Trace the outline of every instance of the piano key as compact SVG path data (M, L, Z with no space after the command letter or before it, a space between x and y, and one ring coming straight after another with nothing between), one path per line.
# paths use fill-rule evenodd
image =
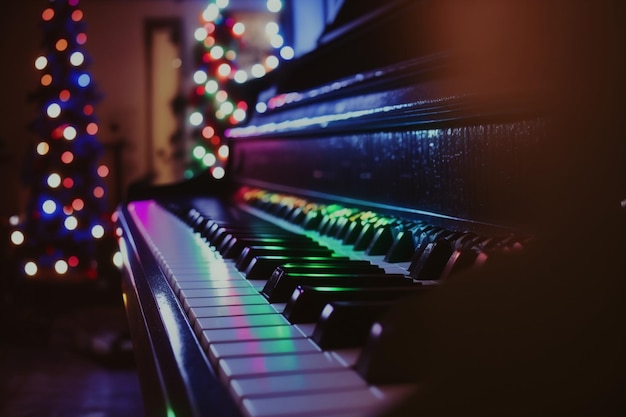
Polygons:
M209 348L210 359L213 363L217 363L221 359L233 357L254 356L284 354L308 353L321 351L319 347L308 338L299 338L297 339L265 340L257 341L234 342L212 343Z
M425 291L424 285L415 284L414 286L386 287L377 288L359 287L344 287L298 286L293 292L283 312L286 318L292 323L316 322L319 318L324 307L329 303L335 301L373 301L396 300L400 298L408 296L417 291Z
M237 259L235 265L241 271L245 271L253 258L257 256L271 255L290 256L309 256L320 257L324 256L329 257L333 257L333 251L317 244L313 247L290 248L281 246L250 246L245 248Z
M311 238L286 232L281 234L275 233L258 236L242 236L238 234L226 239L218 249L224 258L237 258L246 246L252 246L267 245L293 247L309 247L316 244Z
M295 256L273 255L269 255L267 256L255 256L249 263L247 268L242 273L249 279L268 279L271 275L275 268L289 262L305 262L309 264L326 263L340 261L347 261L350 259L345 256L337 256L333 255L332 257L324 256L319 257L309 256Z
M353 388L353 389L322 393L313 393L293 395L263 397L259 398L244 398L243 407L249 417L292 416L301 416L328 415L332 412L352 412L362 416L373 412L373 408L381 405L383 396L367 388Z
M387 262L405 262L410 260L415 250L415 242L412 233L408 230L401 230L396 236L385 256L384 260Z
M424 362L417 360L407 361L403 359L409 355L414 355L419 351L418 346L421 335L415 334L414 329L411 325L411 318L419 307L420 303L420 295L404 298L371 326L367 342L363 347L354 368L369 384L377 384L418 383L424 374Z
M410 276L418 280L439 280L449 258L452 256L453 250L452 244L448 241L442 239L434 242L430 242L420 247L419 254L416 251L416 259L412 260L409 270Z
M384 301L335 301L331 302L325 306L322 312L312 335L312 339L323 349L337 349L362 346L365 342L373 323L396 303L392 300Z
M236 296L255 295L259 293L256 290L250 286L245 287L219 288L186 289L181 291L181 295L186 299L194 298L209 297L225 297Z
M391 247L394 241L394 236L398 233L397 226L390 224L386 224L376 230L372 239L365 251L366 255L383 255L387 253Z
M256 377L238 378L231 379L230 387L235 396L239 398L279 396L296 393L309 393L329 391L338 389L355 388L366 388L367 386L363 379L351 370L347 369L334 369L329 371L298 374L279 374Z
M198 318L217 317L246 316L261 314L273 314L278 312L272 305L266 304L253 304L251 305L240 305L211 307L200 307L190 308L188 313L191 325L194 326Z
M366 399L376 398L374 402L379 405L382 397L379 390L369 386L364 378L352 369L362 355L359 349L343 349L321 353L320 347L312 338L318 323L301 323L293 326L280 312L282 308L279 303L269 304L267 299L254 288L258 280L249 280L238 271L234 262L222 259L219 253L209 251L211 262L201 263L200 267L188 267L184 259L185 252L196 253L195 245L206 245L202 238L184 245L161 245L170 238L165 232L157 236L159 243L163 268L169 271L171 285L179 296L202 347L222 378L231 381L230 391L237 395L236 383L258 378L282 378L288 376L304 377L302 384L320 388L322 396L315 399L326 403L322 407L325 415L362 414L361 404L340 402L338 409L329 399L338 390L344 390L353 394L357 388L364 390L353 398ZM338 271L330 280L342 278L341 284L348 284L351 280L367 287L370 277L385 278L384 285L393 285L394 278L400 280L397 285L414 285L412 280L403 274L387 275L356 273L340 265L350 265L345 259L340 260L324 261L324 257L317 256L318 268L314 268L294 262L285 269L305 271L319 269ZM242 404L244 413L256 412L267 405L265 401L278 402L286 401L286 415L298 415L290 402L283 399L299 392L295 388L290 394L280 394L276 392L240 394L237 400ZM346 373L351 376L345 380L329 381L323 389L321 375L330 372L335 375ZM309 400L316 393L299 391ZM369 265L369 262L358 261L355 265ZM336 255L332 249L329 259Z
M354 250L359 251L365 251L370 244L376 232L375 226L371 223L366 223L362 228L359 234L354 243Z
M204 279L190 280L177 280L175 286L176 291L180 293L180 290L199 289L226 288L249 287L250 283L246 280L243 279L233 280L211 281Z
M197 318L194 329L199 332L212 329L231 329L240 328L261 327L287 325L290 323L280 314L274 312L271 314L247 315L216 317Z
M260 355L258 356L226 358L219 360L219 368L220 374L225 380L240 377L247 377L260 376L278 373L302 373L310 371L320 371L334 369L340 370L344 368L331 354L322 352L306 352L308 353L295 354Z
M263 289L262 294L265 295L270 302L287 302L298 285L322 286L331 287L375 287L412 285L414 282L401 275L384 274L350 273L297 273L292 274L278 267L267 282Z
M282 325L278 326L270 326L242 328L220 329L211 329L202 331L200 337L202 344L205 350L211 343L245 341L255 341L279 339L290 339L305 338L305 335L295 327L287 325Z
M183 306L187 313L191 308L202 307L214 307L223 306L244 305L267 304L267 300L260 294L254 295L233 296L227 297L205 297L184 299Z
M479 258L487 258L487 253L476 250L477 249L467 249L456 249L451 255L443 269L440 279L444 280L447 279L461 271L465 270L480 262Z

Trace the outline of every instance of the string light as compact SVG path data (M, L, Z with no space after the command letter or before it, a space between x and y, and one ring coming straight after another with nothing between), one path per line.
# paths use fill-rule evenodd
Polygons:
M68 45L68 44L67 40L63 39L60 39L56 42L55 47L57 50L57 51L61 52L67 49Z
M52 118L57 118L61 113L61 108L59 104L57 103L51 103L47 108L46 113L47 111L48 116Z
M32 261L30 261L25 264L24 269L25 274L32 277L36 275L38 271L38 268L36 263Z
M42 14L42 19L45 21L50 21L54 16L54 11L52 8L48 8L44 10Z
M83 17L83 13L82 11L77 9L73 11L71 16L72 20L76 22L80 21Z
M74 51L70 56L70 63L74 66L79 66L83 64L85 59L83 53L79 51Z
M218 75L223 76L221 77L226 77L230 74L231 70L231 66L230 65L226 63L222 63L218 68Z
M210 167L214 165L217 161L217 158L211 153L206 153L202 159L203 164L208 167Z
M216 167L228 158L228 147L224 146L220 138L222 129L241 123L247 118L247 105L237 97L237 91L231 91L226 83L230 80L240 84L247 82L251 79L262 77L279 66L281 60L293 58L293 49L287 47L275 18L266 13L263 17L269 16L270 21L259 28L257 21L253 26L247 26L244 21L237 21L234 15L222 14L222 10L229 4L227 0L214 0L201 12L202 25L193 32L194 39L204 47L204 52L198 55L200 66L192 75L194 85L193 92L193 100L199 103L198 108L191 111L188 117L189 125L199 128L193 134L204 142L192 148L192 159L198 168L211 167L212 175L217 178L224 177ZM262 48L270 51L260 56L256 50L253 56L247 57L237 46L252 42L246 36L259 38L254 40L255 46L259 40L266 44ZM282 0L270 0L265 3L269 13L278 13L283 9ZM260 36L254 32L261 30ZM222 37L228 38L224 43ZM214 150L208 150L211 145ZM240 54L244 59L239 60Z
M72 208L77 211L81 211L84 207L84 200L81 199L81 198L77 198L72 201Z
M11 233L11 242L15 245L19 245L23 244L25 240L25 236L24 235L21 231L17 230L16 230Z
M209 139L214 136L215 132L215 129L211 126L205 126L202 130L202 136L207 139Z
M203 146L197 145L199 146L195 146L192 151L192 154L195 158L200 160L201 159L205 156L206 152L206 150Z
M79 76L77 81L79 86L84 87L82 88L86 87L90 84L91 80L91 79L89 75L90 74L84 73L80 75Z
M41 83L43 86L47 86L51 85L52 81L52 76L49 74L44 74L41 78Z
M206 72L202 70L198 70L193 74L193 79L196 84L203 84L207 82L208 78L208 76Z
M210 55L212 59L217 60L223 57L224 55L224 48L218 45L215 46L210 49Z
M63 136L66 140L70 141L75 139L77 135L77 129L72 126L67 126L63 131Z
M52 200L45 200L42 205L42 209L44 213L48 214L52 214L56 211L57 207L57 204Z
M238 22L233 25L232 30L233 34L237 36L241 36L244 34L245 30L245 26L242 22Z
M69 151L65 151L61 156L61 159L63 163L68 164L72 162L74 158L74 157L73 153Z
M66 275L71 269L82 265L85 270L76 276L96 278L96 260L93 246L82 242L106 236L107 227L98 220L104 217L97 210L104 204L93 200L105 197L105 190L101 183L109 174L109 168L103 164L89 165L99 155L101 148L92 136L98 134L99 126L91 117L95 111L91 102L99 96L86 88L93 86L91 75L85 70L75 70L83 67L88 61L86 54L78 48L87 42L87 36L81 29L84 13L77 8L79 0L53 1L42 13L45 51L34 58L34 68L40 72L38 96L42 110L34 124L39 136L35 143L31 197L30 209L22 220L16 218L10 238L22 260L23 274L30 277L41 275L45 278L55 275ZM82 192L86 193L86 198L75 197ZM97 175L93 175L94 167Z
M41 70L45 69L48 63L48 61L46 57L44 56L39 56L35 61L35 68L39 70Z
M97 239L102 238L104 235L104 231L105 233L104 227L101 225L96 225L92 227L91 232L92 236Z
M97 170L98 175L102 178L104 178L108 176L109 174L109 168L105 165L100 165Z
M65 219L64 223L64 227L68 230L74 230L77 228L78 224L78 220L73 216L69 216Z
M196 111L197 112L193 112L189 117L189 120L190 124L194 126L198 126L201 125L204 119L202 114L201 113Z
M69 90L65 89L66 90L62 90L59 94L59 98L62 102L66 102L70 99L71 95Z
M212 94L213 94L217 92L219 88L219 83L218 85L217 81L212 79L212 80L207 81L207 82L205 85L205 89L207 93Z
M57 273L61 275L67 273L69 268L67 262L63 260L59 260L55 262L54 268Z
M224 168L220 167L215 167L212 171L211 173L214 178L217 179L222 179L225 175L226 172L225 172Z
M282 58L286 60L290 60L294 58L295 54L295 51L289 46L285 46L280 49L280 54Z
M61 184L61 176L57 173L53 173L48 176L47 182L48 184L51 188L56 188L60 186Z
M226 145L221 145L218 150L218 154L221 158L226 159L229 155L229 147Z
M98 126L95 122L91 122L87 125L86 129L87 133L91 135L96 135L98 131Z
M42 156L46 155L49 151L49 147L48 143L44 142L39 142L36 148L37 153Z
M280 0L267 0L267 4L266 5L268 10L275 13L279 12L282 8L282 1Z
M194 32L194 37L196 41L201 42L208 36L208 32L206 28L204 27L198 27Z

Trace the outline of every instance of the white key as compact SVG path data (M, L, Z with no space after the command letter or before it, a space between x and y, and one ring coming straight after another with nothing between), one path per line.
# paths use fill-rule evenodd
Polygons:
M252 341L278 339L289 339L302 338L306 337L293 326L270 326L266 327L257 327L229 329L223 329L205 330L199 335L202 345L206 350L211 343L243 341Z
M192 289L188 289L182 290L180 295L185 299L191 298L210 297L224 297L237 296L254 295L258 295L258 292L252 287L248 286L248 287L220 288Z
M300 338L299 339L266 340L256 341L236 342L216 343L210 344L209 352L211 360L216 363L220 359L232 357L255 356L273 354L301 353L312 352L320 352L319 347L309 339Z
M231 380L230 388L235 398L239 398L265 396L276 396L297 393L310 393L322 391L333 391L338 389L359 388L367 387L365 381L357 375L353 370L346 369L323 372L306 373L282 375L270 375L261 377L245 378L235 378Z
M268 314L272 314L276 313L272 305L266 304L256 304L254 305L242 305L230 306L208 307L198 307L190 309L189 314L190 321L195 322L198 318L207 317L215 317L238 316L245 315Z
M382 398L366 388L357 388L353 390L333 392L316 393L257 398L245 398L242 403L244 412L250 417L293 416L305 416L326 415L331 413L352 412L362 416L369 415L373 409L382 405Z
M289 325L289 323L284 316L276 313L272 314L257 315L243 316L219 317L199 318L196 322L194 328L200 332L204 330L215 329L242 328L266 326L272 326Z
M250 295L224 297L212 297L194 298L184 299L183 306L186 312L191 308L200 307L211 307L235 305L268 304L267 300L260 294Z
M181 281L176 283L176 287L178 290L195 289L227 288L244 287L250 287L250 284L246 280L243 279L239 280L217 281L198 280L194 281Z
M266 356L259 356L228 358L223 359L219 361L219 371L224 381L231 378L249 376L260 376L275 373L317 371L333 369L342 369L343 367L332 355L321 352L316 353L296 354L286 354Z

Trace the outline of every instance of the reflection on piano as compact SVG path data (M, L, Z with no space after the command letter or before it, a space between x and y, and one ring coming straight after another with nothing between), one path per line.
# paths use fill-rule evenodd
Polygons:
M569 1L566 7L517 1L454 2L396 1L340 24L358 2L345 1L347 10L321 39L320 47L247 89L252 98L267 104L267 110L229 132L231 155L228 177L220 183L201 177L179 185L143 190L119 208L120 245L125 255L124 293L148 416L210 416L621 415L626 408L619 388L624 386L624 213L623 141L614 120L624 82L613 76L624 66L614 52L613 19L619 9Z

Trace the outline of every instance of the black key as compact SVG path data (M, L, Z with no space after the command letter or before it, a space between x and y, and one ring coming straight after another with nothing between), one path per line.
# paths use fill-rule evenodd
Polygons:
M448 260L441 274L440 279L448 279L448 278L472 267L482 265L487 258L487 254L476 249L457 249L452 254Z
M366 343L363 346L354 368L369 384L387 384L418 383L424 374L424 364L427 359L417 360L415 356L419 350L420 334L416 334L412 319L419 312L420 298L427 292L422 292L403 299L395 305L372 324ZM408 361L407 358L414 358Z
M397 228L390 224L388 224L378 228L375 232L369 245L366 250L366 254L371 256L382 255L386 254L393 244L394 238L397 233Z
M363 227L361 231L356 239L354 243L354 250L359 251L365 251L370 244L376 232L375 226L371 223L366 223Z
M299 286L295 289L282 314L293 324L300 323L310 323L318 320L325 305L333 301L387 301L396 300L414 293L416 291L422 291L426 288L420 284L415 284L414 286L388 287L379 288L347 287L323 287Z
M322 286L335 287L379 287L392 286L413 285L413 281L402 275L396 274L388 274L384 275L374 274L362 274L347 273L337 274L309 273L290 274L283 271L278 267L274 272L263 288L262 293L271 302L287 302L298 285Z
M308 237L287 232L278 234L272 233L250 234L246 233L242 235L232 235L226 238L217 248L221 255L225 258L237 258L241 253L245 247L265 245L293 247L305 247L317 244L314 240Z
M274 225L248 226L222 226L217 227L213 232L204 236L210 244L214 245L215 247L219 247L223 241L232 235L243 234L278 234L286 232Z
M416 253L416 259L412 260L409 270L410 276L415 279L422 280L436 280L440 278L448 260L454 251L451 242L444 240L439 240L437 241L423 244Z
M389 250L385 256L384 260L391 263L396 262L406 262L410 261L412 256L415 251L415 244L413 236L411 232L406 230L398 232Z
M365 223L362 220L358 219L350 222L348 227L344 234L342 242L345 244L354 244L362 231Z
M324 256L331 257L333 256L333 251L320 245L312 245L312 247L292 248L281 246L249 246L245 248L237 259L235 265L239 271L243 271L247 270L249 264L253 258L257 256L270 255L293 256L305 256L320 257Z
M357 347L364 345L367 339L371 328L374 322L378 319L396 303L390 300L388 301L342 301L332 302L324 307L321 317L314 330L312 338L322 349L336 349Z
M247 279L268 279L277 267L289 262L323 263L327 263L333 261L347 261L350 259L345 256L337 256L333 255L332 257L324 256L319 257L309 256L295 256L273 255L269 255L265 256L255 256L248 264L247 268L241 272L246 276Z

